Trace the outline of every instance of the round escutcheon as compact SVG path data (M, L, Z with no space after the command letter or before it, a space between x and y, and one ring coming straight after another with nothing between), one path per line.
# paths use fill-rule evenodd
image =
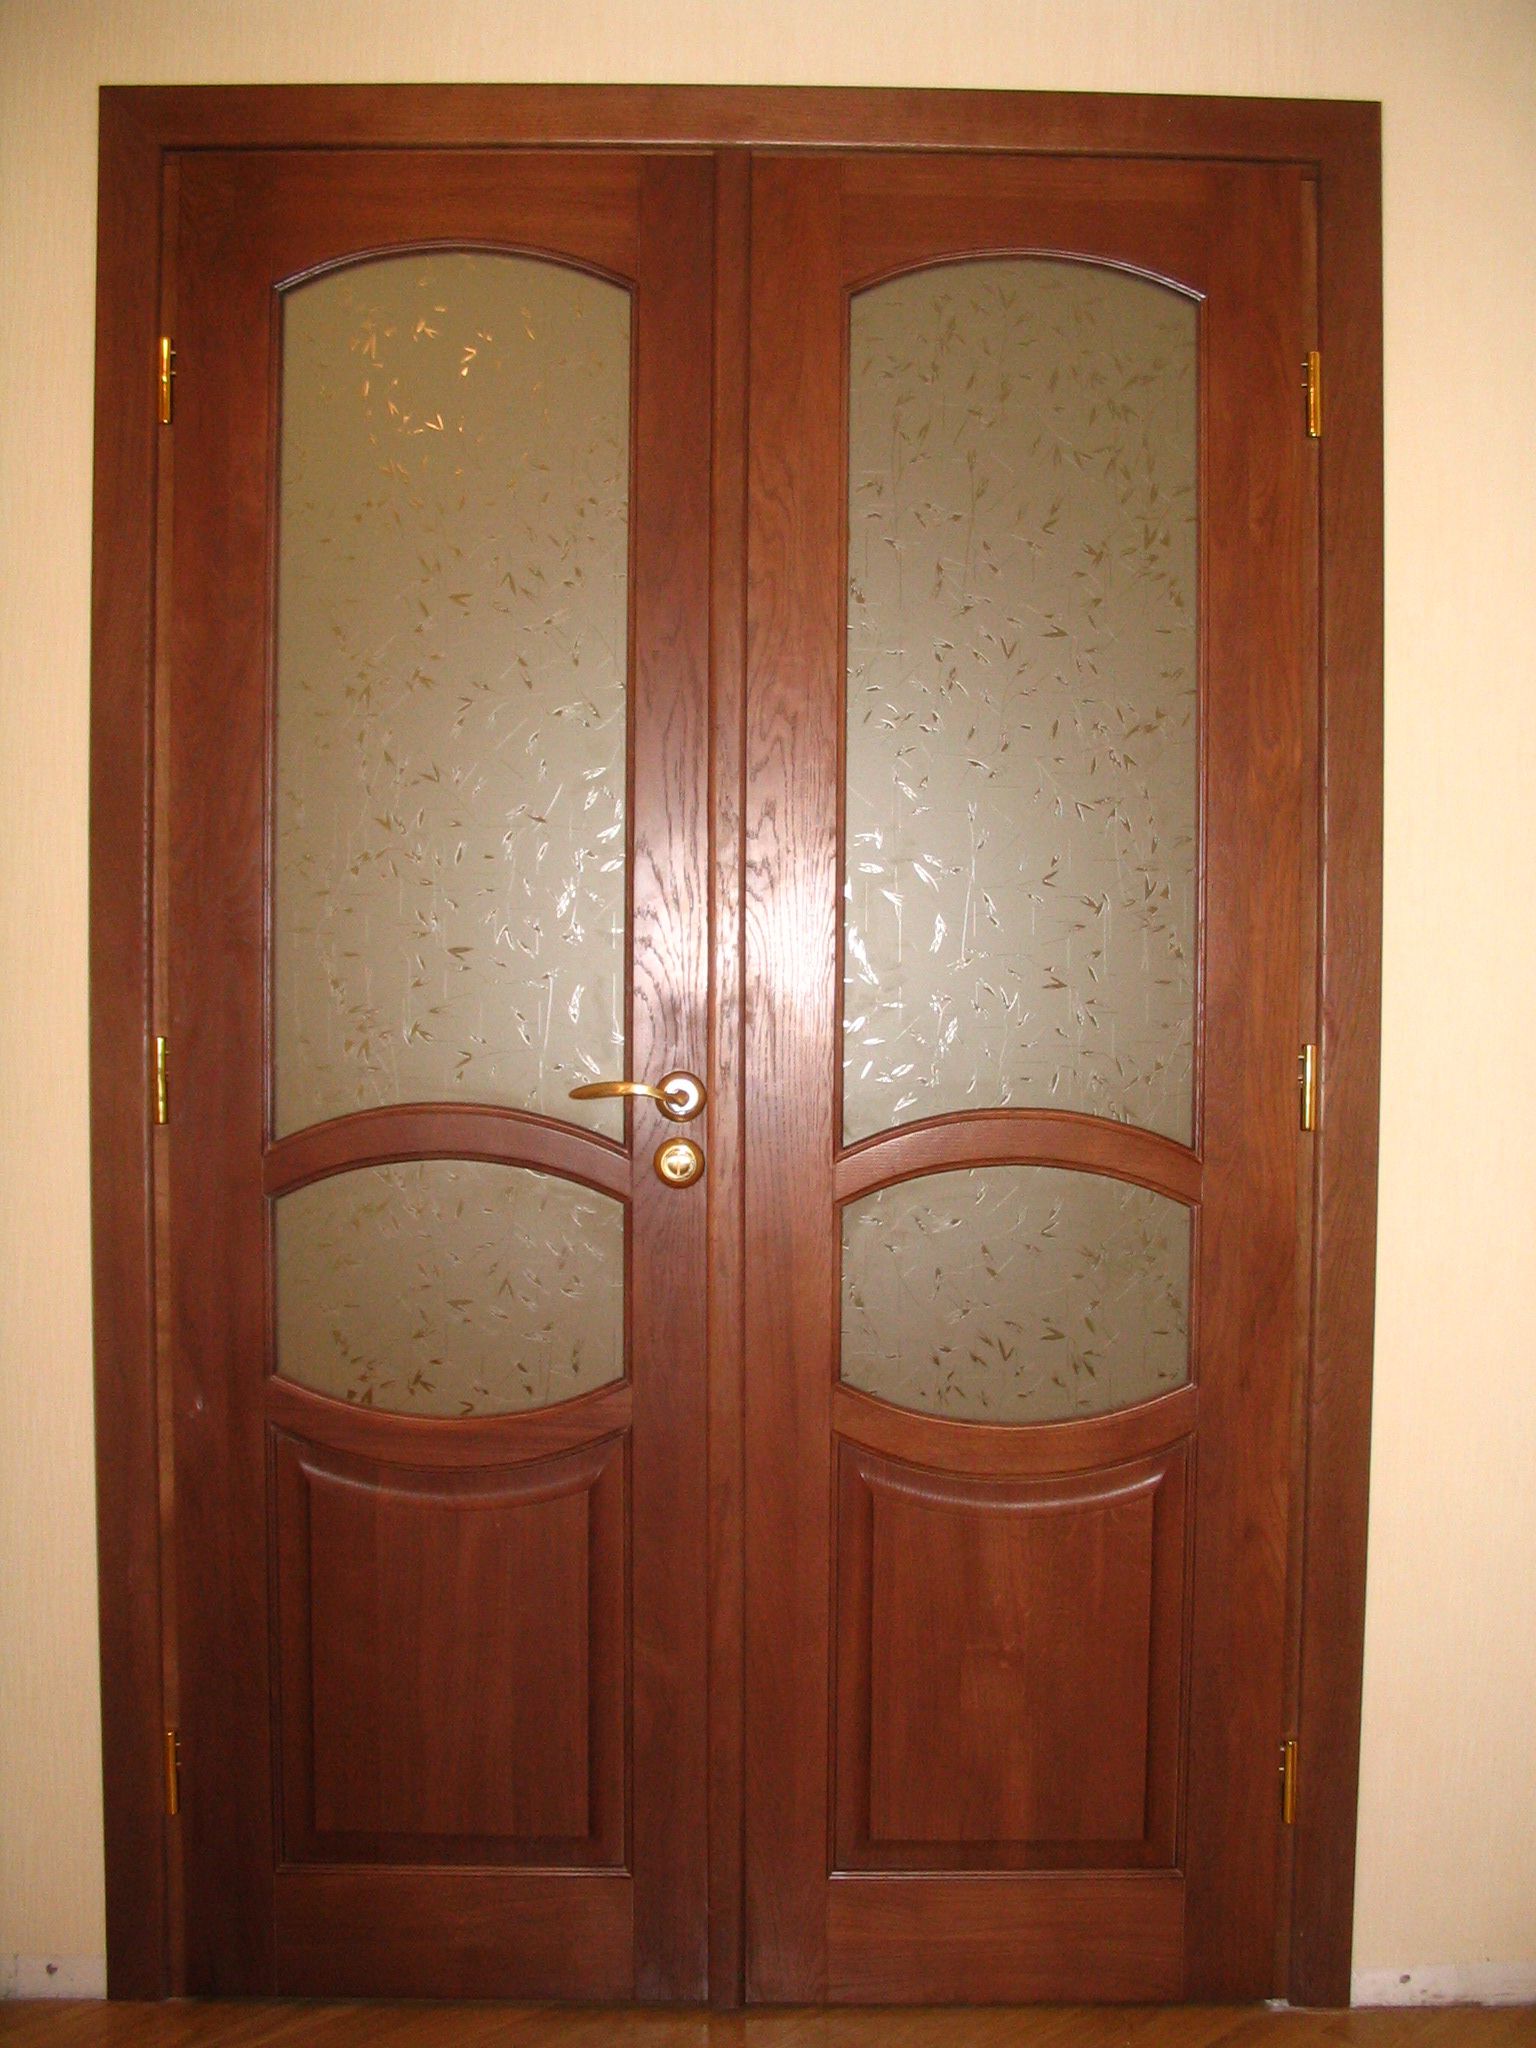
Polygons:
M690 1186L702 1176L705 1164L703 1152L693 1141L685 1139L672 1139L661 1145L654 1156L654 1169L660 1179L669 1187L682 1188Z

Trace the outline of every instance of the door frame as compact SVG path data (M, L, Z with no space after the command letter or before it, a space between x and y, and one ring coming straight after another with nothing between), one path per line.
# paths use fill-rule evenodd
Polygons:
M718 151L711 651L716 688L713 718L710 1279L710 1981L718 2005L742 1999L742 1562L739 1539L742 1487L741 985L746 277L749 148L924 149L1238 160L1297 164L1316 187L1318 341L1327 381L1319 464L1318 609L1308 983L1322 1078L1304 1250L1291 1547L1290 1725L1301 1747L1280 1980L1292 2003L1344 2006L1349 2001L1363 1636L1378 1147L1383 649L1380 108L1364 102L839 88L481 86L104 87L100 103L91 772L91 1076L98 1533L109 1995L157 1999L178 1988L179 1870L166 1796L166 1707L177 1655L165 1566L174 1505L156 1288L157 1194L154 1035L161 1012L155 927L156 600L164 570L158 505L169 476L156 406L157 345L172 277L165 245L179 151L215 148L646 146Z

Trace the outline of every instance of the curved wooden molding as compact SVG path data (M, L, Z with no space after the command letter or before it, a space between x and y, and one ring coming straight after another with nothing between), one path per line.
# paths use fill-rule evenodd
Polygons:
M1306 1786L1294 1835L1291 1920L1278 1978L1296 2004L1347 2004L1353 1896L1373 1321L1379 1052L1382 614L1380 116L1374 103L989 92L474 86L105 88L100 124L91 814L93 1212L99 1551L110 1993L158 1998L168 1989L173 1905L162 1808L164 1706L153 1160L151 884L157 457L154 381L166 191L181 149L665 144L725 148L718 180L720 359L743 331L743 146L997 150L1300 163L1317 191L1319 337L1330 389L1321 453L1315 1027L1322 1054L1323 1115L1313 1154L1312 1305L1297 1433L1305 1448L1296 1555L1295 1716ZM740 1503L739 1301L742 1242L727 1171L740 1144L737 1046L741 621L741 377L730 365L714 400L718 427L714 650L721 669L715 722L716 986L710 1083L717 1124L710 1196L715 1362L710 1487L718 1514ZM741 1817L739 1662L717 1653L711 1956L716 2000L740 1997L740 1888L731 1840ZM742 1597L739 1545L727 1538L712 1556L714 1650L728 1652Z

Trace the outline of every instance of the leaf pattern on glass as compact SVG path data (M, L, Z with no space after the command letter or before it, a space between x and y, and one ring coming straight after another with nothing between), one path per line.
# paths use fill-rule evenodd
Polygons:
M1196 306L1175 289L1099 266L1031 258L963 262L906 274L855 295L851 308L844 1025L845 1140L937 1113L1009 1105L1088 1111L1191 1141L1197 839Z
M334 1398L390 1412L452 1417L534 1409L576 1397L624 1376L624 1210L619 1201L550 1174L480 1162L426 1160L349 1170L283 1195L275 1204L277 1371L290 1381Z
M384 1102L463 1099L526 1108L619 1135L617 1105L568 1101L571 1085L624 1069L625 825L630 302L625 289L545 260L432 251L365 262L301 285L285 295L279 558L274 885L275 1095L278 1132Z
M1169 1197L1104 1176L1048 1167L1000 1166L941 1172L906 1181L847 1204L843 1222L841 1375L846 1384L911 1410L956 1418L1008 1423L1048 1422L1121 1409L1169 1391L1189 1378L1190 1211Z

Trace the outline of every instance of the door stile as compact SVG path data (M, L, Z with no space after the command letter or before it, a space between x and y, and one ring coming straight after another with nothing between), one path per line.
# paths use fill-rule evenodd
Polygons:
M155 632L152 711L150 944L151 998L149 1040L156 1062L156 1099L151 1154L154 1261L158 1283L170 1275L169 1108L166 1067L170 1011L168 864L172 678L167 634ZM164 1621L162 1632L163 1720L166 1730L181 1730L176 1527L175 1416L175 1353L162 1303L157 1303L155 1334L159 1531ZM157 621L171 619L175 498L175 436L162 425L156 447L154 614ZM165 1815L166 1971L169 1989L179 1995L186 1982L185 1864L182 1831ZM180 157L165 159L160 184L160 334L172 338L177 333L177 234L179 226ZM167 1735L169 1769L179 1754L179 1733Z
M711 1169L707 1180L708 1228L709 1717L709 1985L713 2005L739 2007L744 1996L743 1793L744 1635L743 1568L743 1084L742 1080L746 483L751 161L745 149L715 152L713 461L711 593L711 693L710 910L713 939L710 1022Z
M662 288L638 294L636 420L662 423L637 449L634 519L634 702L646 715L634 721L631 1072L707 1071L710 961L707 910L710 891L708 797L710 642L705 598L710 580L710 389L705 379L679 377L675 365L690 360L692 338L710 331L712 283L707 262L679 263L675 251L708 252L713 242L711 166L698 156L647 161L641 179L637 270ZM646 2001L703 2000L708 1991L707 1470L707 1207L703 1188L673 1191L650 1169L660 1122L647 1106L632 1115L631 1243L647 1245L648 1258L632 1258L633 1439L665 1448L635 1461L631 1511L632 1713L631 1798L635 1893L635 1996ZM712 1149L713 1116L699 1134Z
M174 1562L182 1684L182 1842L188 1886L186 1981L200 1990L231 1991L273 1983L273 1750L267 1693L272 1620L265 1543L226 1557L227 1529L266 1531L268 1462L264 1422L243 1368L267 1323L265 1255L227 1256L236 1218L264 1215L261 1158L266 1127L264 833L267 775L269 449L266 431L223 437L227 407L264 422L276 374L265 265L247 264L225 284L220 242L234 205L235 163L226 157L181 180L176 269L180 347L174 423L182 485L171 541L177 602L165 621L171 714L166 766L167 1020L175 1104L165 1143L172 1246L163 1301L175 1375L176 1536ZM218 487L190 514L194 450L220 449ZM265 253L270 213L260 195L245 195L241 238ZM224 577L218 611L185 601L235 563L251 567ZM212 995L195 1004L189 994L194 974L211 981ZM206 1231L213 1241L202 1258L194 1241Z
M825 1915L830 1699L823 1623L831 1586L830 1376L825 1346L827 1307L835 1292L833 1207L824 1177L806 1184L801 1163L832 1156L836 1060L838 694L824 654L839 641L838 586L823 564L841 559L841 310L834 211L826 206L823 166L771 155L757 161L753 187L753 375L750 470L745 953L747 1582L746 1884L751 1923L746 1995L761 2001L819 2000L827 1997Z
M1201 2000L1276 1993L1273 1945L1282 1832L1274 1788L1285 1701L1285 1621L1291 1409L1297 1332L1295 1194L1299 1146L1293 1052L1299 1040L1303 716L1309 634L1305 631L1307 460L1296 395L1305 329L1301 180L1292 168L1244 168L1213 223L1207 345L1206 701L1216 705L1215 684L1235 684L1245 708L1239 720L1210 719L1204 779L1205 1116L1202 1351L1224 1367L1203 1382L1194 1526L1195 1600L1190 1638L1188 1756L1221 1768L1189 1775L1185 1996ZM1237 1260L1250 1264L1253 1292L1246 1302L1219 1278ZM1211 542L1221 532L1252 535L1258 544L1219 554ZM1201 1563L1215 1555L1231 1561L1226 1584Z

